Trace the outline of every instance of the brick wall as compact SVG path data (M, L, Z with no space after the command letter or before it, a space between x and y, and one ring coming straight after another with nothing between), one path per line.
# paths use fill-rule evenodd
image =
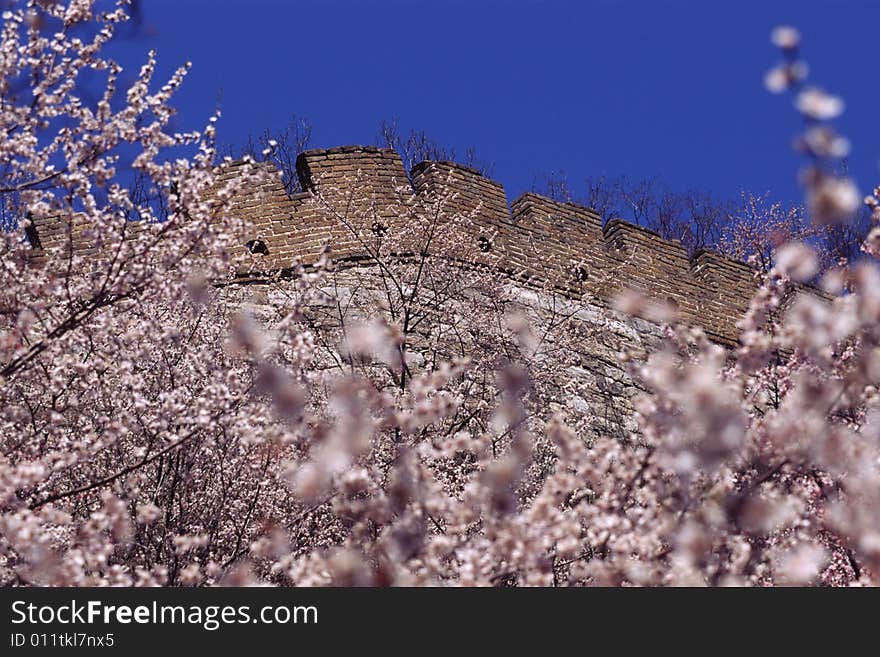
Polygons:
M407 196L428 197L444 192L448 194L447 209L468 215L467 230L472 230L474 241L491 234L491 248L500 253L499 264L517 278L552 283L578 296L588 294L606 302L623 287L637 288L655 299L677 303L685 320L705 329L714 340L731 345L736 341L736 321L744 314L755 283L752 269L717 253L702 252L691 260L679 242L661 239L656 233L618 219L604 225L594 210L572 203L561 203L534 193L523 194L509 204L503 186L468 167L450 162L421 162L407 176L398 153L388 149L352 146L306 152L299 156L296 169L306 193L286 200L279 176L270 189L259 190L270 200L264 204L245 197L236 201L236 210L249 219L253 227L248 239L264 239L269 252L247 268L283 268L296 257L307 263L317 258L323 244L329 240L337 259L362 255L355 235L368 232L372 224L393 225L394 217L406 207Z
M297 161L297 173L306 192L288 197L277 171L258 189L251 189L233 201L233 211L247 222L237 256L242 274L282 270L298 262L314 262L328 241L336 259L354 258L365 254L364 244L376 230L392 230L396 218L416 199L428 199L446 190L448 209L469 216L462 230L472 231L474 242L490 237L497 263L519 281L549 283L577 297L588 295L606 303L620 288L637 288L655 299L677 303L686 322L703 327L715 341L733 345L737 339L736 323L745 311L755 284L752 269L717 253L703 251L691 259L678 241L669 241L644 228L616 219L604 225L592 209L570 203L560 203L534 193L523 194L509 204L503 186L470 168L450 162L421 162L407 175L399 155L394 150L360 146L302 152ZM34 227L44 250L65 240L72 240L80 253L90 253L87 230L65 231L48 221L38 221ZM247 245L259 244L258 252L248 253ZM222 178L236 176L234 166Z

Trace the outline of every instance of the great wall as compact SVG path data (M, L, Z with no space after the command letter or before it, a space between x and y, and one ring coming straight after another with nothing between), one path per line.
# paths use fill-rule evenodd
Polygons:
M294 263L314 264L329 243L334 261L364 264L367 259L359 232L393 231L403 206L443 194L448 211L467 218L456 225L475 252L491 252L494 265L508 274L524 305L540 310L548 282L565 297L580 300L573 312L576 320L591 328L590 338L566 350L557 373L560 392L552 406L589 418L596 434L632 431L632 397L641 387L618 361L621 351L645 354L653 350L663 335L660 325L614 311L610 302L623 288L636 288L650 298L675 306L683 323L701 327L710 339L729 348L738 344L737 321L742 317L757 286L754 272L748 265L705 250L690 258L680 242L666 240L646 229L618 219L604 223L593 209L527 192L508 204L503 186L470 168L451 162L421 162L408 175L396 151L359 145L310 151L298 155L296 169L305 193L287 195L278 171L264 178L264 182L233 200L232 212L247 224L234 257L239 276L226 291L232 304L243 305L270 324L277 319L285 300L276 283L268 285L266 273L290 270ZM39 219L34 222L31 241L44 253L70 242L79 253L89 255L97 249L86 239L70 235L67 224ZM223 172L221 182L240 174L241 162Z
M252 232L243 240L259 258L258 268L285 269L295 259L308 263L317 259L325 243L331 243L334 257L342 258L358 256L357 244L350 231L334 217L342 212L332 206L359 204L358 213L373 213L378 220L393 222L393 208L401 203L402 188L417 197L430 195L443 186L453 191L452 209L470 216L475 240L481 235L491 235L491 248L499 252L505 267L515 274L541 278L550 275L569 279L576 287L607 300L623 286L639 289L650 297L676 304L684 321L703 328L712 339L731 346L737 340L736 321L743 315L756 285L753 272L747 265L710 251L701 251L691 259L680 242L666 240L650 230L615 218L604 225L593 209L572 203L561 203L534 193L524 193L509 204L503 186L468 167L451 162L423 162L416 165L408 176L396 151L366 146L349 146L303 152L297 160L297 173L306 192L289 197L277 176L272 176L258 190L234 203L235 211L248 221ZM65 226L37 219L34 223L35 241L46 251L68 239ZM92 253L92 246L84 241L75 247L82 254ZM604 273L615 269L617 280L609 282ZM224 173L224 179L236 176L236 166Z
M736 322L743 314L756 287L754 271L742 263L706 250L690 258L680 242L666 240L649 230L618 219L604 224L591 208L569 203L560 203L535 193L525 193L509 204L503 186L467 167L450 162L423 162L416 165L408 176L396 151L372 147L352 146L302 152L297 161L297 173L306 192L289 197L277 178L264 184L262 200L242 199L236 208L250 223L254 233L247 239L263 243L262 263L268 269L285 267L295 257L307 263L316 259L325 243L331 242L335 257L356 257L358 250L349 230L333 217L347 211L332 207L360 203L359 213L372 213L380 220L393 221L393 208L401 203L401 189L417 196L432 196L442 187L453 192L452 209L470 216L475 241L482 235L491 235L491 248L498 251L504 267L514 274L542 278L552 274L605 301L623 287L635 287L655 299L675 303L684 321L702 327L712 339L729 346L737 342ZM605 273L614 269L616 281L609 281Z

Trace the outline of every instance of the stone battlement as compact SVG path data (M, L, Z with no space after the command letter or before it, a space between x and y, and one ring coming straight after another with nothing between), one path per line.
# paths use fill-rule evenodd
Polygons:
M684 321L702 327L712 339L725 344L737 343L736 321L744 314L756 285L753 269L742 263L706 250L691 258L679 242L666 240L650 230L616 219L606 223L590 208L571 203L561 203L535 193L525 193L509 203L503 186L471 168L451 162L428 161L417 164L408 175L395 150L360 146L305 151L298 158L295 167L305 193L288 196L278 175L267 176L264 184L233 200L233 212L248 223L238 255L248 257L241 273L285 270L297 262L314 263L328 242L334 259L355 258L366 255L363 243L347 220L354 215L372 218L374 229L393 229L402 209L421 199L431 199L443 194L445 210L466 217L465 228L482 251L492 250L497 265L522 280L551 281L573 295L589 294L605 302L623 288L635 288L655 299L676 304ZM37 221L32 229L43 248L50 247L59 231L49 223ZM237 175L239 165L233 165L221 174L221 182ZM88 254L88 244L79 247Z
M442 192L446 195L446 210L466 215L475 237L499 253L498 264L516 276L565 282L571 293L589 293L606 301L622 288L636 288L654 299L675 303L685 321L704 328L713 339L730 345L737 341L736 321L745 313L756 286L754 271L747 265L707 250L690 259L680 242L666 240L648 229L617 219L604 223L593 209L572 203L562 203L534 193L524 193L509 204L503 185L466 166L450 162L429 161L418 163L408 176L395 150L356 146L302 152L297 161L297 173L306 192L289 198L279 179L273 178L251 199L236 200L236 211L248 220L253 231L246 240L260 240L266 251L260 258L268 268L279 268L297 258L306 263L315 261L325 243L330 242L334 258L360 256L358 245L341 219L354 208L390 225L408 195L427 198Z

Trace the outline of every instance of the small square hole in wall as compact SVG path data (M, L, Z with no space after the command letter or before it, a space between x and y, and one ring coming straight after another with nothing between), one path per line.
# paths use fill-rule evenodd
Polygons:
M32 248L38 250L42 248L42 245L36 230L32 224L28 224L25 229L25 236L29 243Z
M267 255L269 252L268 248L266 244L263 240L259 239L255 239L247 242L245 246L250 253L258 255Z

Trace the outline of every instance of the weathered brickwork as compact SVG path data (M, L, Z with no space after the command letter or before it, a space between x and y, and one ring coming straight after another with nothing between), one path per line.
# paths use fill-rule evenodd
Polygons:
M754 272L746 265L705 250L691 259L681 244L619 219L606 223L590 208L526 192L509 204L503 186L467 167L449 162L421 162L408 174L395 150L352 146L304 152L296 162L304 193L288 196L277 171L233 200L233 213L246 223L233 257L241 284L227 287L226 298L234 305L244 305L270 325L282 318L288 298L284 291L284 277L270 275L315 262L329 243L334 261L353 264L350 281L337 271L333 295L347 295L348 302L368 294L363 270L370 267L368 248L378 235L392 232L406 214L431 203L459 219L454 226L466 243L493 256L492 261L510 280L516 303L533 315L549 307L548 294L572 300L571 315L584 326L583 339L567 343L556 355L556 395L548 400L550 409L581 418L596 435L626 435L633 429L632 398L641 388L617 358L622 351L646 355L662 340L662 327L612 310L609 301L623 288L636 288L655 300L674 303L686 323L702 327L713 341L730 346L737 344L737 321L741 318L756 287ZM40 246L37 257L56 247L89 256L98 250L92 235L77 223L71 230L59 221L35 221L31 241ZM222 174L220 183L240 174L240 164ZM312 318L321 317L321 308L312 308ZM133 224L132 231L145 229Z
M732 346L737 340L736 322L745 312L755 285L754 272L747 266L716 253L702 252L690 259L680 243L663 239L647 229L617 219L604 224L592 209L570 203L560 203L533 193L522 194L509 205L502 185L465 166L447 162L423 162L415 166L408 177L398 154L388 149L356 146L303 152L296 165L305 193L288 198L278 177L236 202L236 211L249 220L250 228L241 243L260 241L266 250L243 260L242 272L289 268L295 258L307 264L318 257L324 244L330 242L335 258L349 258L365 254L360 241L369 238L369 229L392 229L394 221L409 200L452 190L446 209L466 215L473 238L499 255L498 263L517 279L550 280L579 297L586 292L605 302L623 287L637 288L653 298L677 304L685 321L704 328L715 341Z
M502 185L467 167L449 162L421 162L408 176L396 151L372 147L352 146L305 152L298 157L297 171L306 192L289 197L277 175L270 176L265 183L234 200L234 211L248 222L238 254L242 274L282 270L296 262L314 263L328 242L336 259L364 256L363 241L371 239L370 231L388 230L413 199L426 198L445 190L447 210L467 215L473 238L496 253L498 264L518 279L550 280L577 296L587 293L606 301L623 287L637 288L655 299L676 303L685 321L704 328L712 338L727 345L736 343L736 321L743 315L755 286L753 271L747 266L716 253L702 252L691 259L679 242L666 240L646 229L617 219L604 224L592 209L570 203L560 203L534 193L522 194L509 205ZM83 256L98 250L84 226L76 225L71 232L63 223L37 219L32 231L43 250L70 245ZM235 166L222 175L221 181L238 175ZM132 234L141 227L132 223Z

